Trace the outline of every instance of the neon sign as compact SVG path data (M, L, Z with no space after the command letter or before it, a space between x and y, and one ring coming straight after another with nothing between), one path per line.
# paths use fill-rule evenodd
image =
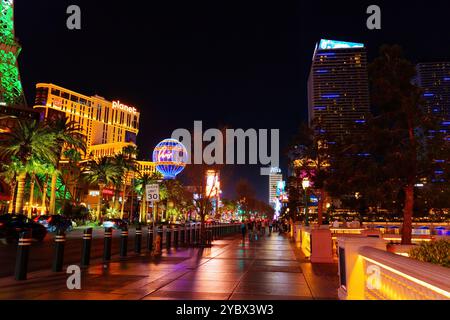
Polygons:
M133 113L135 113L137 112L136 108L127 106L128 105L121 104L120 101L113 101L112 106L113 109L118 109Z

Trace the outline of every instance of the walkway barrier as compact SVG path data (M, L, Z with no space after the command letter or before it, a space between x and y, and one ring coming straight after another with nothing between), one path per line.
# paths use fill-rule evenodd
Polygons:
M185 244L185 233L186 225L184 224L185 225L180 225L180 244L184 246Z
M89 266L90 262L91 251L92 239L92 233L93 229L92 228L88 228L84 230L83 235L82 253L81 262L81 266L84 267Z
M105 228L104 235L104 242L103 261L106 262L107 262L111 260L111 253L112 235L112 228Z
M31 229L21 232L18 244L17 251L15 269L15 280L27 280L27 273L29 256L29 252L32 240L31 233Z
M172 232L172 228L169 226L167 226L166 229L166 248L169 249L170 249L171 245Z
M148 230L147 243L147 249L150 251L154 250L153 249L153 232L154 234L153 226L148 226Z
M340 286L338 292L340 299L357 300L361 299L370 300L450 300L450 270L440 266L419 261L389 252L385 250L386 246L383 240L375 238L345 238L338 238Z
M123 258L127 257L128 241L128 236L129 234L128 229L126 226L121 229L120 246L120 257Z
M135 236L135 250L134 248L135 253L140 254L141 252L142 234L142 229L140 224L136 227Z
M65 233L62 229L58 229L55 238L55 246L54 257L52 267L52 271L55 272L61 272L63 268L64 252L64 248L66 240Z
M178 247L179 243L179 228L178 226L174 228L174 246L177 247Z

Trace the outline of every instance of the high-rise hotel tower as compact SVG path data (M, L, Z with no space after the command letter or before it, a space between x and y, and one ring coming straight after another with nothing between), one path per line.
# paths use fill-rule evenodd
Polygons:
M109 101L99 96L87 96L53 84L38 83L36 87L36 96L34 109L41 111L41 117L45 119L51 119L56 116L63 115L78 124L86 138L87 153L88 157L92 157L111 156L121 152L123 148L129 145L135 145L139 126L139 120L140 112L134 107L125 105L119 101Z
M322 39L316 46L308 81L308 105L309 123L328 135L338 138L358 130L359 125L365 123L366 114L370 113L369 90L366 49L363 44Z
M443 130L449 130L446 132L450 134L450 62L428 62L426 63L419 63L417 66L417 85L423 89L424 107L427 112L431 113L440 118L442 122Z

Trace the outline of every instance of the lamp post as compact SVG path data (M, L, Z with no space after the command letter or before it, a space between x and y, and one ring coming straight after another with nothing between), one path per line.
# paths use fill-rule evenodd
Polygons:
M310 182L308 178L304 178L302 182L302 186L305 192L304 200L305 202L305 226L309 226L308 208L307 190L310 186Z

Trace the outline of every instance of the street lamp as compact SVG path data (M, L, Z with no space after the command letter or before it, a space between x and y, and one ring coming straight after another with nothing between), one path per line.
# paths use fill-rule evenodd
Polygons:
M308 211L308 203L307 194L307 190L310 186L310 182L308 178L304 178L302 182L302 186L305 191L304 202L305 200L305 226L309 226Z

